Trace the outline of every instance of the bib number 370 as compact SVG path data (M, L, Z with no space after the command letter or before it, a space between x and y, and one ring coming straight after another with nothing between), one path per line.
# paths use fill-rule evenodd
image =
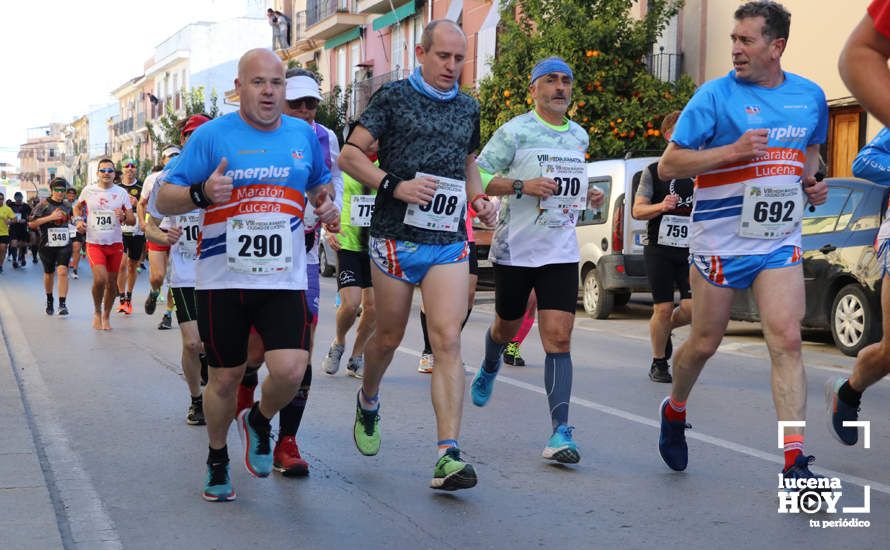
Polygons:
M227 264L230 270L254 274L267 274L292 270L293 256L292 233L290 227L290 219L258 220L238 218L230 218L227 223Z
M781 239L800 229L803 206L802 190L799 183L775 184L758 183L748 182L745 187L740 224L738 234L743 237L762 239Z

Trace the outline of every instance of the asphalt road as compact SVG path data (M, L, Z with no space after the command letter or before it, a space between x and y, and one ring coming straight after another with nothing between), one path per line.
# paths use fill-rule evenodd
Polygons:
M690 463L686 473L671 472L657 455L657 408L669 387L648 381L648 306L635 301L605 322L578 315L573 341L575 372L571 418L583 459L574 468L551 464L540 458L550 428L543 386L543 352L534 330L523 348L529 367L502 369L490 405L480 410L467 397L461 443L465 456L476 465L480 481L476 489L442 494L427 488L435 460L434 418L429 398L429 377L416 372L421 342L416 311L381 391L383 447L376 457L362 457L354 448L351 434L357 381L340 374L326 377L319 368L333 332L334 279L322 279L322 310L314 359L316 369L308 407L298 439L312 471L306 479L252 479L236 459L242 448L233 427L229 438L237 500L221 505L201 500L207 437L203 428L186 426L187 391L179 371L179 331L157 331L160 314L150 317L141 312L148 279L140 275L131 318L115 313L110 334L91 330L88 267L82 263L82 277L70 286L70 318L46 317L38 267L15 271L0 274L0 322L33 429L62 542L67 548L573 548L882 548L890 538L890 480L885 460L890 450L890 382L879 383L864 396L862 419L873 420L870 449L843 447L828 435L823 408L822 387L827 378L849 370L853 361L837 352L823 334L805 344L809 394L807 452L816 455L815 470L840 478L844 489L838 506L862 506L865 485L870 486L870 513L778 514L776 474L781 470L766 351L756 324L734 323L722 347L703 374L688 404ZM492 317L492 293L481 292L463 337L464 359L473 369L481 357L484 332ZM15 528L0 523L0 547L42 548L47 543L19 539ZM847 518L869 521L870 527L822 528L821 522ZM0 429L14 418L0 418Z

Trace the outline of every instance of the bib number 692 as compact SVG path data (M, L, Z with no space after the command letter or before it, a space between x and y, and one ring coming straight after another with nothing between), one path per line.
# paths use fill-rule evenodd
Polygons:
M238 241L241 247L238 253L239 257L252 257L263 258L267 256L276 257L281 255L283 247L282 239L279 234L273 234L268 236L263 234L252 235L254 236L243 234L238 237Z
M755 204L753 216L754 221L761 223L767 221L771 223L777 223L781 221L788 222L793 221L794 201L789 200L784 202L770 202L760 201Z

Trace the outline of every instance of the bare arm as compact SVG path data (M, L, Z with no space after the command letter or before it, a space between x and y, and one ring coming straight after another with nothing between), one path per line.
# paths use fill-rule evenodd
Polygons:
M667 204L667 196L665 201L653 205L650 198L636 194L632 210L632 215L634 219L646 221L654 218L662 214L673 210L677 200L673 201L674 205ZM668 197L673 196L668 194Z
M886 126L890 126L890 97L887 92L890 88L890 71L887 64L890 53L890 40L876 30L871 16L867 14L852 32L841 53L839 60L839 71L842 79L853 94L871 114L878 118Z
M189 188L161 181L155 184L161 186L158 191L157 204L157 211L166 215L173 215L184 214L195 209L195 205L191 200Z

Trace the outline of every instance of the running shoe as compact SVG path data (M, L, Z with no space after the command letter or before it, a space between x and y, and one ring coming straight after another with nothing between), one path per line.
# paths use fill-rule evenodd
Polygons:
M126 300L123 305L124 309L124 313L127 315L131 315L133 311L131 300Z
M172 316L168 310L162 318L162 319L158 326L158 330L168 330L172 328Z
M653 359L651 366L650 365L649 377L653 382L664 383L672 383L672 375L668 372L669 366L666 359Z
M858 442L858 431L857 427L847 427L843 426L843 421L857 421L859 409L848 404L838 397L838 390L848 378L837 377L832 379L827 380L825 386L825 396L826 408L828 415L829 431L838 441L845 445L852 446Z
M229 461L224 463L212 464L207 464L207 476L204 489L202 495L205 500L213 502L225 502L234 500L237 497L231 483L229 468Z
M361 372L364 366L364 359L362 354L358 356L350 357L347 363L347 375L358 379L364 378Z
M206 421L203 409L203 401L201 400L196 402L194 401L190 404L187 415L187 424L196 426L205 425Z
M159 291L154 290L150 290L149 294L145 302L144 306L146 314L151 315L155 312L159 295Z
M456 447L450 447L440 459L436 463L433 477L430 484L431 488L440 490L451 491L472 488L477 484L477 477L473 466L463 461L460 456L460 450Z
M337 373L339 369L341 359L345 349L345 346L332 342L328 352L323 360L322 367L325 373L329 375L333 375Z
M46 314L50 316L54 314L54 304L53 299L49 298L47 298L46 306L45 310Z
M495 379L497 375L497 371L490 373L480 366L471 384L471 394L474 405L481 407L487 404L491 396Z
M359 452L366 456L371 456L375 455L379 452L381 440L379 425L380 421L379 408L374 411L365 411L361 407L357 397L356 414L354 428L354 441Z
M306 476L309 472L309 464L302 458L296 441L295 436L284 436L276 444L273 455L273 468L287 477Z
M73 279L77 279L79 278L78 274L77 269L71 269L70 277Z
M237 418L238 431L244 448L244 463L249 473L256 477L266 477L272 472L272 450L270 446L270 429L258 430L251 423L248 418L252 408L240 412Z
M824 478L824 476L814 473L809 469L809 465L815 461L815 457L811 455L807 456L800 453L795 460L794 464L789 467L784 469L782 473L783 479L815 479Z
M509 365L519 367L524 367L526 364L521 355L519 344L511 341L508 344L503 353L503 362Z
M575 427L561 424L556 429L549 440L542 454L543 458L556 461L562 463L571 464L578 463L580 459L580 454L575 443L572 438L572 432Z
M661 456L667 465L672 469L678 471L682 471L686 469L688 462L688 449L685 437L685 430L691 428L690 424L683 422L668 420L665 414L665 410L669 405L669 396L662 401L659 411L661 426L659 442L659 449Z
M242 384L239 384L236 394L236 407L235 416L237 417L243 410L252 408L254 402L254 394L255 386L246 386Z
M3 267L4 266L0 265L0 273L3 273Z
M118 313L126 313L126 299L122 295L119 299L119 306L117 310Z
M60 303L58 314L60 316L65 316L69 315L69 311L66 304L64 303Z
M18 269L20 267L18 262L14 260L12 263L14 269Z
M419 373L431 374L433 370L434 366L434 355L431 353L422 353L419 363L418 370Z

